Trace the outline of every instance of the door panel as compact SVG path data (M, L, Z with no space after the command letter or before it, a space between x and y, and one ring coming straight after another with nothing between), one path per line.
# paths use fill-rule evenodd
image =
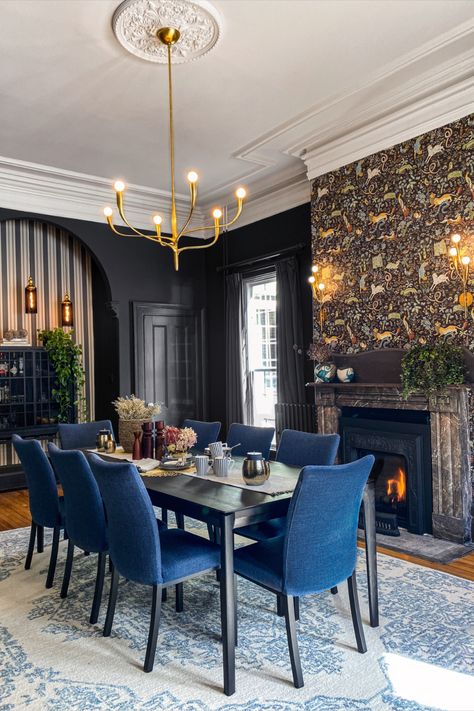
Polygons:
M136 394L147 402L162 402L165 408L164 418L168 424L180 425L184 417L201 418L205 416L203 395L205 388L203 366L203 312L179 306L145 303L133 303L135 343L135 386Z

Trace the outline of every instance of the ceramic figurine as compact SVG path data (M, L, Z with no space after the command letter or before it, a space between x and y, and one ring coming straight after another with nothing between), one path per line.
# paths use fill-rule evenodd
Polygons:
M337 377L340 382L345 383L349 383L353 381L355 376L354 369L350 367L345 368L337 369Z

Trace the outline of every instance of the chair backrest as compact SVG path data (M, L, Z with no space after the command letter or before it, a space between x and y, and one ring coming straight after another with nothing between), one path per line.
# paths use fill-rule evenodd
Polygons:
M26 440L13 433L12 438L13 445L23 467L29 491L29 504L33 522L41 526L54 527L61 523L57 485L53 470L49 461L39 442L33 439Z
M113 434L113 428L110 420L103 420L93 422L74 424L58 424L58 432L62 449L66 450L70 449L95 448L97 435L101 429L108 429Z
M189 427L194 430L197 436L197 441L194 449L202 451L211 443L217 441L221 427L221 422L208 422L185 419L183 422L182 427Z
M73 543L84 550L91 552L102 552L107 550L106 522L103 501L96 481L84 454L78 450L64 451L50 443L48 447L51 462L63 488L68 534Z
M131 581L147 584L158 584L163 583L161 561L161 552L157 522L149 496L135 466L127 462L107 462L92 453L88 458L106 508L108 540L110 556L119 573Z
M279 446L276 455L276 460L285 464L299 466L301 467L310 465L327 466L334 464L335 459L340 440L340 436L336 434L323 435L319 434L307 433L289 429L284 429L281 435Z
M309 594L328 589L350 577L355 567L357 551L357 535L358 517L364 488L375 460L372 454L348 464L329 466L306 466L302 470L289 507L283 554L283 592L295 595Z
M232 446L240 443L240 446L233 449L232 454L236 456L244 456L250 451L257 451L262 453L263 457L267 459L269 455L271 444L275 431L274 427L258 427L234 423L230 425L227 436L227 445Z

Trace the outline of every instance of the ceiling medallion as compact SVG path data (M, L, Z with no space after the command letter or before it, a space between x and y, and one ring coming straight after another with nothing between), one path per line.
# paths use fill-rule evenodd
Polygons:
M175 27L181 32L181 42L173 47L173 64L180 64L194 60L208 53L216 44L222 32L222 21L217 11L210 3L202 0L126 0L119 5L112 18L112 28L117 39L124 48L132 54L144 60L166 64L168 60L166 46L156 41L157 31L163 27Z

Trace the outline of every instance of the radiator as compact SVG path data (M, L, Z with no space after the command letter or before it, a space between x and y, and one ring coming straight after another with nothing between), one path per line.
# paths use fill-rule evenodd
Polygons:
M306 432L317 433L317 421L316 406L313 404L300 404L278 403L275 406L275 421L277 444L284 429L291 429Z

